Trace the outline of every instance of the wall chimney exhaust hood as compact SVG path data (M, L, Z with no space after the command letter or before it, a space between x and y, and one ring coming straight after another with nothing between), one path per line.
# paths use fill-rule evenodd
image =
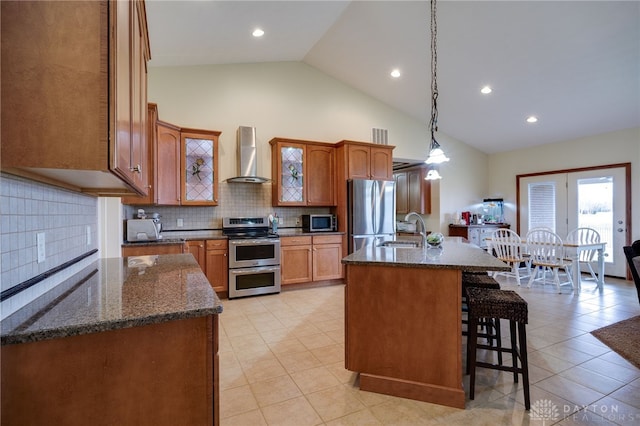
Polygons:
M239 126L237 133L237 158L238 176L225 180L230 183L265 183L271 180L257 175L257 156L256 131L255 127Z

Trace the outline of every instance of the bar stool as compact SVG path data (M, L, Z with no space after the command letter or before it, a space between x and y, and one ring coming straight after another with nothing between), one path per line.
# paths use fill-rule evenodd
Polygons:
M485 272L472 272L462 271L462 312L469 312L466 301L467 293L466 289L470 287L497 289L501 288L499 283ZM477 335L486 338L491 346L495 339L498 348L501 344L501 337L500 322L489 319L481 319L478 324L483 326L484 332ZM462 324L467 326L467 331L463 330L462 333L463 336L468 336L468 320L463 319ZM499 363L502 363L502 353L498 352ZM469 371L467 364L467 375Z
M528 303L513 291L468 287L467 292L468 318L467 369L470 375L470 399L474 400L475 386L475 371L477 367L514 372L514 382L518 383L518 374L522 374L525 404L526 411L530 409L529 377L528 368L526 338L526 325L528 321ZM507 348L478 344L477 340L479 336L477 332L479 321L484 318L488 318L496 320L505 319L509 321L510 327L511 348ZM476 362L477 349L483 349L493 351L511 353L513 362L512 366L503 365L501 361L496 364L485 362ZM517 365L520 359L520 366Z

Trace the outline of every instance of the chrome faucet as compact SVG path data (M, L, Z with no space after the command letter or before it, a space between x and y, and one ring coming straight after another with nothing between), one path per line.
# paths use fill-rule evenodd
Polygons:
M422 237L422 247L427 247L426 232L427 234L425 223L423 219L418 213L414 212L411 212L406 215L404 221L408 221L411 216L416 216L422 227L422 232L421 230L420 234Z

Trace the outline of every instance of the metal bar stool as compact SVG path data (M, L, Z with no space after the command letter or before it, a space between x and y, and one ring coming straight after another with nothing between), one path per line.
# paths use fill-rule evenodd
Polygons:
M526 410L530 410L530 400L526 337L526 325L528 321L528 303L513 291L468 287L467 292L468 318L467 369L470 375L470 399L474 400L475 388L475 371L477 367L514 372L514 382L518 383L518 374L522 374L525 405ZM479 321L484 318L490 318L496 320L505 319L509 321L510 327L511 348L507 348L478 344L477 340L479 336L477 332ZM477 349L483 349L493 351L511 353L513 362L512 366L503 365L501 361L497 364L476 361ZM520 366L517 365L520 359Z

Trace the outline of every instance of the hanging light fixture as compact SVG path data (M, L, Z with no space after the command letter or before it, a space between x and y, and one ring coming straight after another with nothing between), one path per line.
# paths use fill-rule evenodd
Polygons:
M431 137L429 155L425 163L428 164L439 164L450 160L444 153L439 144L435 138L435 134L438 130L438 118L437 99L439 94L437 84L437 33L436 10L436 0L431 0L431 19L430 23L431 39L430 52L431 50L431 116L429 125ZM432 168L428 173L426 179L431 180L441 178L437 170Z
M437 169L433 168L432 168L430 169L429 169L427 174L425 178L425 180L437 180L442 179L442 177L439 173Z

